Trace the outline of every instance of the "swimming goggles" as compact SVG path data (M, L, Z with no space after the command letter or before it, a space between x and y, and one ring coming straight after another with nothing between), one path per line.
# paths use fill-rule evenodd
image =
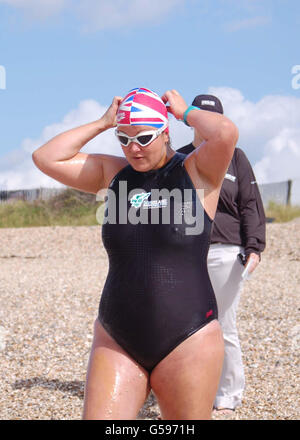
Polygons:
M145 131L144 131L140 133L135 136L131 137L121 131L115 130L115 134L117 137L122 146L126 147L132 142L138 143L140 146L144 147L148 145L152 142L165 130L166 126L164 124L162 127L157 130Z

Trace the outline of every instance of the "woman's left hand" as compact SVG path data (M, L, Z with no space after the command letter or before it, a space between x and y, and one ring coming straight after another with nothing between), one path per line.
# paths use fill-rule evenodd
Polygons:
M248 264L250 257L252 260L252 262L251 267L249 271L249 275L251 273L255 270L258 265L260 261L259 255L258 255L254 253L250 253L247 259L246 265Z
M161 98L165 104L170 103L167 107L168 112L172 113L175 118L179 120L183 120L183 115L186 110L188 107L185 101L181 95L177 91L173 89L174 90L169 90L165 92L165 93Z

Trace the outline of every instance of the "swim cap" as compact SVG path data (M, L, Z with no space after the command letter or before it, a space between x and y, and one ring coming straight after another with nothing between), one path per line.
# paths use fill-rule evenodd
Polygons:
M118 108L117 117L117 127L125 125L147 125L159 128L163 126L168 126L168 116L166 106L158 95L154 92L145 88L133 88L125 97Z

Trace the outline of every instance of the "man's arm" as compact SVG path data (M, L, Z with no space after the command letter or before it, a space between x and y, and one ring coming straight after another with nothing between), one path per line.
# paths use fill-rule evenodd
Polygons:
M260 256L260 254L265 248L266 241L265 218L264 208L254 173L250 163L245 154L239 147L236 152L236 160L239 188L238 199L238 203L241 220L241 230L243 241L245 244L245 254L248 255L254 253Z

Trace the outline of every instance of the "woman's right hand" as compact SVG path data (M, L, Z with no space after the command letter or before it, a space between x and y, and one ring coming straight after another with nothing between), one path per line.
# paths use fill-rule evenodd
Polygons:
M106 129L114 127L117 125L117 120L116 116L117 114L118 108L123 98L116 95L113 99L112 103L105 113L104 114L100 119L104 124L106 128Z
M186 110L188 106L183 98L179 93L178 91L173 89L174 90L169 90L165 92L165 94L161 97L162 101L166 104L167 109L168 112L173 114L174 117L179 120L183 120L183 115ZM169 105L167 105L168 102Z

